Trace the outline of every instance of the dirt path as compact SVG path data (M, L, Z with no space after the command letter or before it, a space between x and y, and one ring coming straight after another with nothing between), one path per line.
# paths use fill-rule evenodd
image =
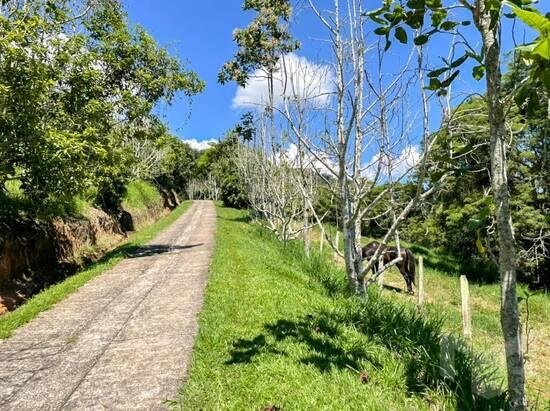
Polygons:
M127 410L144 409L164 409L163 400L175 398L188 366L197 328L197 317L202 305L209 264L215 238L216 212L213 203L197 201L187 212L150 244L102 275L96 278L50 310L43 313L29 324L18 330L12 338L0 342L0 410L115 409Z

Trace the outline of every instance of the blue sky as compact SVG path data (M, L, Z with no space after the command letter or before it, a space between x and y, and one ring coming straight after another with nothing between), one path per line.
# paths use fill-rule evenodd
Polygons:
M234 53L231 34L234 28L246 25L250 17L241 11L241 0L208 0L188 1L166 0L124 0L131 23L143 25L161 46L166 47L183 61L188 63L188 67L196 71L207 84L205 92L190 101L183 97L171 107L162 107L161 110L173 133L183 138L195 138L199 140L218 138L238 121L240 115L239 111L231 109L231 102L237 87L232 84L224 86L217 84L216 79L218 70Z
M242 0L123 0L131 23L143 25L159 44L188 64L188 68L195 70L207 85L204 93L189 100L181 97L172 107L161 107L160 111L174 134L185 139L194 138L201 141L219 138L238 121L244 110L232 108L232 102L237 90L236 84L229 84L224 86L217 84L217 74L221 66L232 57L236 49L232 40L232 31L238 27L245 27L254 14L242 12ZM318 39L327 37L314 16L308 10L297 14L292 29L294 36L302 41L302 48L298 53L315 61L322 60L324 51ZM467 74L457 87L469 92L483 92L484 81L476 82ZM435 41L430 47L432 54L446 56L448 52L444 42ZM396 62L404 56L397 48L393 57ZM328 0L322 0L317 3L323 3Z

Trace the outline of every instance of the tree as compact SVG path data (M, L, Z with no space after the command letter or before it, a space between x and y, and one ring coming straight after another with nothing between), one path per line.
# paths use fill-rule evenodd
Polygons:
M492 203L488 135L487 104L482 97L473 97L452 110L449 119L438 132L442 134L435 146L431 160L441 169L445 168L452 169L453 173L448 179L434 200L408 221L403 233L407 240L450 252L474 264L477 268L470 275L485 280L493 280L493 272L497 270L497 239L495 235L495 209ZM548 258L550 226L548 215L549 200L546 182L548 152L545 148L545 125L547 121L546 100L542 106L534 100L535 96L522 100L526 102L523 110L513 105L507 109L506 127L509 135L509 163L511 206L519 258L518 265L518 278L535 287L544 287L549 281L545 265ZM503 94L507 94L528 77L520 62L512 63L503 80ZM525 93L543 94L544 87L535 86Z
M462 22L454 21L449 14L450 9L458 6L454 3L446 5L441 1L423 0L411 0L403 7L392 2L386 2L383 7L369 14L372 19L381 25L377 30L377 34L385 36L387 43L392 32L399 41L407 42L407 36L404 27L408 26L415 30L424 30L424 17L430 17L432 27L428 30L415 33L414 44L422 45L428 42L431 36L440 32L452 32L461 35L458 29L461 25L466 26L473 22L481 40L482 48L478 53L462 35L465 54L452 62L446 61L446 66L431 72L429 88L444 95L452 82L459 74L458 68L468 59L474 59L479 63L473 69L473 76L479 79L485 74L487 87L486 98L488 109L491 181L492 194L495 210L499 249L499 267L501 279L501 322L505 345L509 395L512 408L520 410L526 409L525 378L523 353L521 347L521 328L516 291L516 254L514 232L511 217L508 166L508 151L505 132L505 103L502 98L501 65L501 18L502 8L505 3L501 0L490 1L480 0L460 0L458 5L471 14L471 19ZM527 11L536 15L542 35L536 42L533 50L546 51L542 53L548 59L548 31L543 27L548 21L545 17L532 11ZM528 1L508 3L520 16L527 12L516 6L531 3ZM441 81L441 76L447 76Z
M207 198L222 200L227 207L244 208L248 207L248 197L243 176L239 171L238 164L238 154L242 143L239 142L239 136L232 130L222 139L217 143L202 152L196 162L196 177L192 189L195 191L202 191Z
M291 17L292 9L288 0L245 0L243 4L243 10L254 10L258 14L247 28L235 30L233 37L239 49L234 58L224 65L218 76L218 81L222 84L226 84L230 79L242 87L246 85L251 75L260 70L267 79L268 100L265 104L271 123L271 139L275 140L274 109L274 74L281 57L299 48L299 42L293 40L286 25Z
M314 170L338 203L339 216L344 237L344 249L342 254L333 240L326 236L329 243L344 259L350 289L364 296L366 286L372 283L373 278L366 283L366 276L378 262L382 247L363 267L361 247L361 228L363 220L379 218L390 215L392 222L382 239L385 244L394 239L399 249L399 227L410 212L436 189L438 184L426 185L426 159L433 144L433 137L428 132L426 102L427 96L421 92L422 137L424 152L409 165L405 159L413 151L408 145L409 131L406 124L414 120L406 118L409 111L404 110L417 76L423 73L420 54L418 68L412 68L412 58L416 51L412 48L404 66L391 76L384 73L390 62L384 59L386 51L380 42L372 44L371 34L365 29L367 19L362 2L343 2L335 0L333 10L320 12L312 0L308 4L329 34L332 59L328 74L333 76L334 86L327 98L319 98L328 93L314 84L304 84L300 80L307 67L287 65L282 71L283 82L286 86L282 107L279 111L288 123L293 140L297 146L302 169ZM415 193L407 202L399 203L396 189L417 167L420 171ZM305 183L302 192L315 221L326 235L320 216L315 209L315 200L308 197ZM386 200L387 208L382 215L375 214L376 206ZM400 259L379 268L377 276ZM381 184L386 184L375 197L370 196ZM365 152L372 156L370 160L365 158ZM324 117L319 121L319 112ZM411 112L411 117L419 114Z
M258 69L264 70L268 79L270 96L273 94L273 73L282 55L295 51L299 47L299 43L292 39L284 23L290 19L292 9L288 0L245 0L243 4L243 11L254 10L259 14L247 28L235 30L233 37L239 49L233 60L226 63L218 75L218 80L222 85L232 80L244 88L252 73Z
M131 169L135 155L123 141L134 141L148 125L156 122L151 110L160 100L171 102L177 92L193 95L201 91L204 86L195 73L186 69L163 49L141 28L131 28L119 2L115 0L84 2L63 0L30 2L4 1L0 6L0 110L3 114L0 118L0 202L3 215L10 209L16 214L24 210L32 215L62 214L73 211L75 201L79 198L94 201L108 210L117 211L126 185L131 177ZM25 203L13 206L14 192Z
M167 134L162 137L159 144L165 151L165 155L160 165L160 175L155 178L155 181L162 187L173 190L183 195L191 179L195 177L196 171L195 163L198 157L198 152L182 141L178 137Z
M84 22L89 35L88 49L97 57L97 65L101 66L103 93L101 98L111 103L111 121L115 119L117 132L113 134L113 149L108 152L116 153L124 138L133 138L130 134L136 130L142 130L159 123L152 113L154 106L161 101L170 104L179 91L191 96L204 90L204 84L194 72L188 70L175 58L170 56L166 50L159 47L151 36L141 27L128 27L127 18L117 0L110 0L99 4L97 10ZM120 159L116 157L108 158L103 167L97 167L100 175L98 201L104 208L114 210L118 209L123 191L122 187L127 183L126 170L119 170Z
M285 164L284 155L284 133L277 134L275 127L275 74L281 67L283 57L299 48L299 42L293 39L288 30L292 9L288 0L244 0L243 9L256 11L257 15L247 28L236 30L233 37L239 48L233 59L224 65L218 76L219 83L226 84L230 79L244 88L251 76L267 78L267 100L261 103L257 110L265 109L265 113L260 116L253 136L250 132L252 117L245 115L236 130L246 141L255 137L254 148L241 150L238 163L247 181L251 206L269 222L269 226L285 241L293 237L295 233L290 227L289 220L297 216L295 208L294 193L284 178L289 177L292 172ZM266 113L268 118L267 122L262 118Z
M3 2L0 8L0 109L4 114L0 117L0 190L5 196L6 182L18 182L22 194L28 201L27 207L44 212L62 213L71 208L75 195L83 194L93 185L95 168L102 159L109 129L109 109L108 104L95 98L99 90L101 74L94 66L93 56L85 49L86 37L82 34L68 36L68 22L82 17L80 11L72 10L66 1L48 2Z

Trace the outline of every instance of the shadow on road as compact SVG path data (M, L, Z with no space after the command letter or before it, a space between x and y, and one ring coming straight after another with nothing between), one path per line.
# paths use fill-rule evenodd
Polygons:
M127 258L139 258L152 256L162 254L169 253L173 253L197 247L204 245L201 243L189 245L181 246L175 245L153 244L149 245L140 247L130 251Z

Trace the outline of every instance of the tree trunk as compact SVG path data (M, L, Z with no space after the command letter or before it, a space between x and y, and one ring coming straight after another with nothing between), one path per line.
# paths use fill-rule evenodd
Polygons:
M358 292L358 277L361 272L357 270L356 259L356 225L353 216L353 212L346 186L341 188L346 192L343 194L342 211L342 224L344 239L344 254L345 264L349 287L352 292Z
M499 19L498 12L490 11L486 6L486 1L477 0L475 16L477 26L482 36L485 53L485 62L487 79L487 96L489 113L491 173L493 197L496 210L496 214L499 250L499 267L501 282L501 323L504 339L507 368L508 388L511 405L513 410L525 410L527 406L527 400L525 390L525 380L524 363L521 342L521 327L516 290L516 258L515 242L509 202L510 196L508 185L507 166L507 147L505 139L505 122L503 106L501 99L501 84L499 24L492 24L490 20Z

